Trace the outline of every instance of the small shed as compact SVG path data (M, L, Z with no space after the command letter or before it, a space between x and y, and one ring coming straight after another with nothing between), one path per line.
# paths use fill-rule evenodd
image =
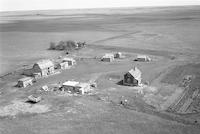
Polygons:
M41 97L41 96L30 95L29 97L28 95L28 101L35 103L36 103L40 102L42 98Z
M101 61L107 62L111 62L114 61L114 55L112 53L108 53L104 55L101 59Z
M41 87L41 90L48 91L49 91L49 89L47 85L45 85Z
M141 61L146 62L151 61L151 58L149 56L145 55L137 55L136 59L134 60L137 61Z
M87 93L91 91L90 84L88 83L80 83L75 86L77 87L75 87L78 92L78 93L82 94Z
M72 66L76 64L76 60L75 60L72 58L63 58L62 62L68 62L68 66Z
M122 58L122 53L120 52L118 52L114 54L114 58Z
M17 85L19 87L25 88L26 87L30 85L33 85L33 78L29 77L26 77L19 79Z
M81 83L74 81L68 81L64 83L63 83L62 87L62 91L66 91L72 93L74 93L83 94L88 92L91 91L90 84L88 83Z
M75 87L78 83L79 85L79 82L73 81L67 81L66 83L65 81L62 85L62 89L61 87L62 91L74 92L77 92Z
M67 69L69 67L68 62L65 61L65 62L58 63L57 68L58 69Z
M123 85L132 86L137 86L141 84L141 74L142 74L140 70L136 67L135 67L129 71L125 74L124 75Z
M52 61L50 60L43 60L39 61L33 65L33 72L36 73L40 73L42 77L43 76L47 76L50 75L54 73L54 65Z

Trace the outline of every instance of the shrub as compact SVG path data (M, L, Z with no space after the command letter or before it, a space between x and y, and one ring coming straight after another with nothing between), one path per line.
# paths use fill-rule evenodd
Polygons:
M53 50L57 49L56 48L56 43L54 42L50 42L50 48L48 49Z
M75 41L69 40L67 41L60 41L57 46L54 42L50 42L50 48L48 49L53 50L68 50L68 51L78 48L76 47L80 48L84 46L85 44L85 42L81 43L82 42L76 43Z

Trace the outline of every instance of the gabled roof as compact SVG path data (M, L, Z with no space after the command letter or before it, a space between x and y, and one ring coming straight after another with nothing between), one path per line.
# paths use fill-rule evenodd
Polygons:
M67 64L68 66L68 62L66 61L62 61L64 62L59 63L59 65L63 65Z
M33 80L33 78L29 77L25 77L18 80L19 81L24 81Z
M37 61L39 62L35 63L36 64L42 69L54 66L53 62L50 60L40 60L42 61Z
M115 53L121 55L123 53L120 52Z
M74 59L69 57L66 57L62 59L63 62L68 61L76 61Z
M140 70L136 67L133 68L135 69L131 69L128 73L132 75L135 79L140 79L141 78L141 74L142 74Z
M67 81L65 82L61 85L66 86L72 86L73 87L77 85L78 83L79 85L79 82L73 81Z
M137 55L137 58L144 59L151 58L149 56L145 55Z
M111 53L107 53L101 58L113 58L114 56L115 55Z

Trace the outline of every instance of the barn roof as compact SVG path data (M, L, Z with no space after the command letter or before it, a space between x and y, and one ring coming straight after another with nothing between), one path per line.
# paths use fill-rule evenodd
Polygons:
M42 69L54 66L53 62L50 60L40 60L42 61L37 61L39 62L35 63L36 64Z
M141 78L141 74L142 74L140 70L136 67L133 68L135 69L131 69L128 73L132 75L135 79L137 79Z
M25 77L18 80L19 81L26 81L33 80L33 78L29 77Z

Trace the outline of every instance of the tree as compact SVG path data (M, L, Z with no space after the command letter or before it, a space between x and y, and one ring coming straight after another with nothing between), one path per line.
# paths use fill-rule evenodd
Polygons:
M57 49L56 48L56 43L54 42L50 42L50 48L48 49L53 50Z
M56 50L64 50L65 41L64 43L64 41L60 41L56 47Z

